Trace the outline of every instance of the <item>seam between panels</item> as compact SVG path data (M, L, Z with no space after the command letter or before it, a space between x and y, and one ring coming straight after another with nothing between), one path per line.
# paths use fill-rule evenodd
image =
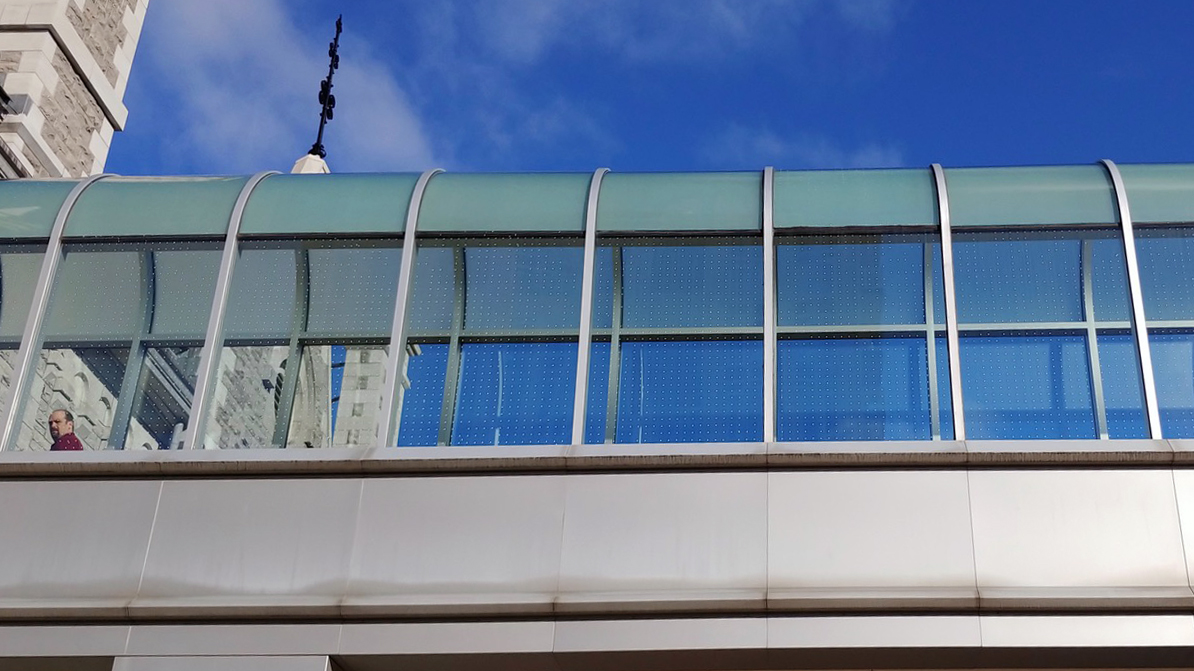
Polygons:
M145 575L156 530L156 524L160 516L160 508L164 491L165 481L163 480L158 482L158 490L154 508L154 512L145 548L145 553L139 575L137 588L133 598L134 601L138 599L142 590ZM125 650L127 653L128 648L128 644L131 639L131 626L130 626L128 638L126 640L126 646ZM131 609L127 604L125 609L127 617L131 617Z

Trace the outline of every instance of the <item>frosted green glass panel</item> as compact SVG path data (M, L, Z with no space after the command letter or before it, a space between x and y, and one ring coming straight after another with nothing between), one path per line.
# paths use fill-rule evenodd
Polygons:
M20 339L26 321L43 259L44 253L29 250L25 246L14 248L0 248L0 339Z
M57 215L68 194L76 185L76 181L60 180L35 181L31 180L9 180L0 182L0 237L11 238L48 238Z
M1190 164L1175 165L1123 165L1119 167L1129 201L1130 211L1134 223L1181 223L1194 221L1194 165Z
M1112 187L1103 166L1091 165L1008 168L980 168L946 169L946 175L952 226L1007 226L1026 225L1117 224L1118 220Z
M440 174L430 180L420 207L418 230L422 232L583 232L585 228L585 208L591 176L587 174Z
M79 251L67 250L59 268L43 333L47 340L66 339L83 341L110 338L127 338L140 329L145 315L142 277L145 273L145 258L139 251L129 250L104 252L86 248Z
M327 175L274 175L261 182L254 190L246 206L240 229L241 234L331 234L398 233L403 232L410 199L419 174L331 174Z
M241 338L288 339L293 327L295 303L297 266L300 258L298 249L286 247L242 249L235 267L225 320L225 336L232 339Z
M935 226L938 221L935 187L931 171L926 169L906 170L856 170L777 172L775 178L774 224L776 228L815 227L865 227L891 225L904 226Z
M122 236L221 236L225 234L234 204L246 181L245 177L114 177L99 181L87 188L72 210L64 233L65 237Z
M730 173L661 173L609 174L604 177L598 207L598 231L680 231L761 230L762 174L753 172Z

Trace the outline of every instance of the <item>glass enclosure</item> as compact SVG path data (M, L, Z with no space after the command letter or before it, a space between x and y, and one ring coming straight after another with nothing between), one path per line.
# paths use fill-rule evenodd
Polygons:
M961 433L978 440L1130 439L1150 437L1145 398L1155 390L1163 438L1194 438L1194 166L1123 166L1124 195L1114 192L1111 166L946 169L943 193L930 169L766 172L712 173L605 174L598 189L589 174L468 175L278 175L265 178L105 178L81 187L71 181L0 181L0 416L12 450L548 445L571 444L574 420L585 444L756 442L771 434L783 442L948 440ZM1132 315L1136 272L1156 387L1146 392ZM1125 195L1133 214L1134 236L1125 243L1118 197ZM587 383L577 385L582 345L588 349ZM944 249L940 215L950 213L950 246ZM957 335L959 369L951 372L949 342ZM200 399L207 408L203 426L190 426ZM405 253L415 261L399 295ZM775 426L765 427L764 412L773 398ZM591 296L582 293L587 262L593 279ZM953 305L946 302L946 270L952 271ZM1128 269L1128 242L1136 249L1137 268ZM401 325L406 341L390 342Z

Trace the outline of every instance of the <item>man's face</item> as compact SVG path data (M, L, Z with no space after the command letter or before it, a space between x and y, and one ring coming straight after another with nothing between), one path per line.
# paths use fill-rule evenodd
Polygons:
M49 418L49 431L52 438L56 440L62 435L73 433L73 422L69 421L63 411L54 411Z

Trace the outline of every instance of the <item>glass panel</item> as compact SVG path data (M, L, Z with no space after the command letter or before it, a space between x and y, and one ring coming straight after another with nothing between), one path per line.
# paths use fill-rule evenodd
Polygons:
M1146 317L1150 322L1162 320L1194 320L1194 227L1140 227L1135 232L1142 291Z
M241 449L283 446L276 438L276 422L281 404L289 353L289 346L224 346L221 351L215 388L205 434L205 448L210 449Z
M1000 168L966 168L945 170L952 226L1008 226L1031 225L1118 224L1117 207L1108 175L1102 166L1086 166L1055 166Z
M1143 404L1142 388L1134 337L1129 333L1099 333L1097 340L1109 437L1115 439L1148 438L1148 426Z
M129 428L124 443L125 449L177 449L181 447L184 429L191 409L202 347L148 347L143 362Z
M455 283L454 249L444 247L425 247L417 250L411 300L407 303L410 314L409 330L411 334L441 332L445 333L452 328L453 312L453 300L436 300L436 297L444 297L453 295Z
M275 245L268 248L243 248L235 265L225 320L225 335L229 338L288 338L294 327L293 316L295 308L296 274L301 255L299 250Z
M1119 168L1130 204L1130 211L1134 223L1159 223L1186 222L1194 220L1194 165L1186 164L1169 165L1120 165Z
M951 440L955 438L953 416L952 396L950 382L950 370L948 340L943 331L938 331L935 340L936 345L935 354L937 365L937 387L938 401L940 405L939 417L942 440Z
M757 245L728 245L721 246L629 246L621 248L623 283L622 326L626 328L653 328L698 327L702 328L762 326L762 249Z
M1064 237L1041 232L993 233L956 232L954 242L955 273L959 318L962 323L1048 322L1079 321L1083 319L1081 244L1077 233Z
M577 348L575 342L551 343L467 343L462 346L459 391L452 436L453 445L503 445L566 444L570 442L572 400L575 378Z
M430 446L437 445L444 391L444 385L449 349L448 344L432 343L416 343L417 355L407 357L406 376L410 386L401 391L399 409L401 420L398 439L399 446Z
M578 241L525 239L516 247L485 240L459 242L452 246L420 248L411 305L412 323L410 342L418 343L423 352L410 358L407 372L412 386L405 393L399 435L399 445L463 445L569 443L573 394L574 389L583 251Z
M329 447L372 447L377 445L387 351L380 347L318 345L303 347L300 370L286 442L288 447L324 448Z
M1088 243L1092 254L1094 313L1099 321L1130 321L1130 303L1123 243L1119 234L1108 234L1108 237L1090 239Z
M578 329L583 249L576 247L546 247L534 249L509 247L466 248L464 254L467 283L465 318L465 328L470 330L505 329Z
M1086 341L1085 336L1059 333L1004 335L963 334L960 351L967 434L969 439L1075 439L1096 437Z
M94 251L96 247L67 247L56 278L44 328L44 336L50 340L61 338L88 340L107 338L129 338L141 329L146 316L146 287L142 284L149 273L148 254L133 250L117 251Z
M223 236L226 232L234 205L247 180L243 177L108 177L89 186L72 209L64 233L64 237L119 236Z
M621 346L621 368L616 442L621 443L708 442L762 441L762 370L763 346L761 341L688 341L623 342Z
M924 169L888 170L779 171L775 173L774 226L778 228L806 227L934 226L938 223L936 193L932 171Z
M1163 436L1170 438L1194 438L1194 331L1153 331L1149 338L1155 372L1158 401L1162 424Z
M599 231L760 231L762 227L762 174L758 172L735 173L607 173L602 182L597 224Z
M41 351L29 396L24 409L15 447L19 450L90 450L107 449L130 351L123 347L75 347L71 348L48 348ZM63 421L55 427L56 437L48 425L55 412Z
M602 444L605 440L605 436L609 393L610 342L592 342L590 348L590 367L588 384L585 433L584 442L588 444Z
M77 182L70 180L0 180L0 237L11 239L49 238L55 221L63 203Z
M930 237L921 235L883 236L845 236L802 238L783 238L777 249L778 323L783 326L870 325L925 324L925 246Z
M440 174L430 180L420 208L418 228L419 232L497 232L515 231L538 232L583 232L585 228L585 210L591 174Z
M222 253L220 246L215 245L205 248L194 247L190 250L152 252L148 260L153 264L155 285L154 294L156 302L153 312L150 333L157 337L204 337L209 320Z
M378 247L372 243L363 247L324 249L312 249L307 252L309 276L307 330L310 335L331 334L388 338L393 324L393 316L402 252L400 247Z
M924 336L833 339L804 339L782 340L778 343L778 439L786 441L852 440L928 440L931 436L927 358Z
M18 344L23 332L44 257L44 249L36 247L0 246L0 339L11 341L14 345Z
M403 231L412 192L419 178L418 174L287 174L270 176L256 186L246 206L239 233L248 235L261 234L313 234L317 235L338 234L396 233Z

